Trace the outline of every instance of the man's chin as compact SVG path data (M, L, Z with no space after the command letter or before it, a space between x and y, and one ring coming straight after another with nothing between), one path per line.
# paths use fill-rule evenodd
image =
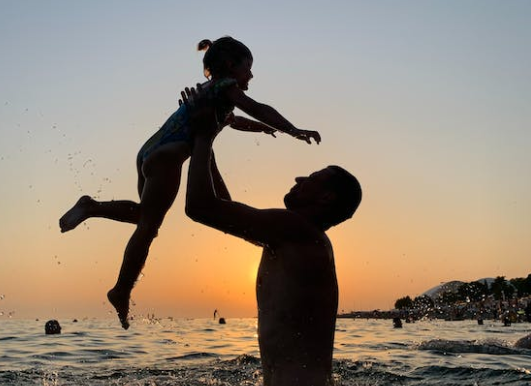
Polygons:
M284 204L287 209L291 209L293 206L294 202L293 195L292 195L289 193L284 196Z

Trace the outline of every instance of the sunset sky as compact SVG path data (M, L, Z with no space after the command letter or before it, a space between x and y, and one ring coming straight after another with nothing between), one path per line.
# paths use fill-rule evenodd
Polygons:
M135 160L138 149L176 108L180 89L203 80L202 54L194 49L201 39L230 35L246 43L254 54L254 76L247 95L274 107L299 128L320 131L323 143L310 146L283 134L276 138L226 129L215 142L218 164L234 199L261 208L280 207L296 176L303 176L332 163L343 166L357 176L364 189L364 200L353 219L329 231L335 252L340 292L340 310L391 309L397 297L418 295L441 282L452 280L470 281L490 276L523 277L531 273L531 45L531 1L299 1L73 1L3 0L0 6L0 318L32 318L109 316L112 309L105 296L115 281L133 225L93 218L67 234L60 234L57 220L84 193L103 200L137 199ZM258 247L188 220L184 213L186 162L181 191L153 245L142 278L133 292L133 314L154 313L159 316L210 317L216 307L224 317L256 316L254 281L261 251Z

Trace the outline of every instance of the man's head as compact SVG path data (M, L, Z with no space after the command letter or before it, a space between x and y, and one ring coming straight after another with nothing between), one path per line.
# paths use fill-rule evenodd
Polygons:
M325 230L344 221L352 216L361 202L362 194L361 186L356 178L344 169L335 165L331 165L324 169L313 173L307 177L299 177L295 178L296 184L284 198L284 201L287 209L308 213L317 218Z

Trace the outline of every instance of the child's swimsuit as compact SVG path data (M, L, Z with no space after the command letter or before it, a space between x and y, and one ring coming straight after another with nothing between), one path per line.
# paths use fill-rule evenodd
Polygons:
M137 159L141 161L145 160L153 151L166 144L179 141L183 141L192 146L191 128L188 121L188 113L187 108L183 103L167 120L164 124L154 135L149 138L141 148L138 154ZM226 90L230 86L237 84L236 80L232 78L223 78L211 85L212 89L210 92L213 97L218 122L224 122L228 115L233 111L234 107L223 97L221 92Z

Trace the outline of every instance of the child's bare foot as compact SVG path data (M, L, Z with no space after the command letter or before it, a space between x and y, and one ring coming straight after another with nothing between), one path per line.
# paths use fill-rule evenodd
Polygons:
M72 208L63 215L59 221L60 228L63 233L73 229L81 223L88 218L87 211L88 207L95 201L91 197L87 196L82 196Z
M129 311L129 301L130 295L120 292L113 288L109 291L107 295L108 299L115 309L118 315L121 325L126 331L129 327L128 315Z

